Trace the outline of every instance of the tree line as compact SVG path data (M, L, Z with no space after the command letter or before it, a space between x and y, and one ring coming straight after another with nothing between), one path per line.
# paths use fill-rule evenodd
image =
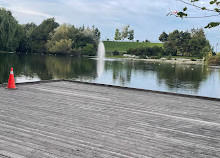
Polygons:
M160 58L164 56L169 56L170 59L172 55L173 56L180 56L197 57L201 58L205 57L207 59L213 59L207 56L210 56L210 53L213 54L213 51L208 40L207 40L203 29L193 29L190 31L183 31L175 30L172 32L168 34L164 32L159 36L159 40L163 43L163 47L153 46L155 47L141 47L133 49L133 48L128 50L126 54L130 54L138 56L141 58Z
M166 52L175 56L175 55L186 56L194 56L205 57L211 51L211 47L209 42L206 37L203 29L193 29L190 31L183 31L175 30L172 32L168 34L164 32L160 35L159 40L164 43L164 48Z
M98 43L100 39L100 33L99 29L94 26L85 28L84 26L78 28L73 25L65 24L60 25L56 22L54 18L50 18L45 20L39 25L32 23L25 24L23 25L19 24L17 20L13 17L11 12L3 8L0 8L0 50L5 51L12 51L30 53L67 53L77 55L95 55L96 51L97 51Z

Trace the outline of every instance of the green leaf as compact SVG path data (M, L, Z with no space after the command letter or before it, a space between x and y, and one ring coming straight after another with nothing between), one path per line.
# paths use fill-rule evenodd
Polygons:
M207 8L205 7L200 8L203 10L204 10Z
M187 14L183 12L178 12L177 15L182 18L187 16Z
M210 4L214 4L215 2L214 1L210 1Z
M220 12L220 9L217 8L213 9L217 12Z
M183 8L183 11L186 11L187 9L187 7Z
M206 26L204 27L206 28L210 28L215 27L219 25L220 25L220 22L211 22Z

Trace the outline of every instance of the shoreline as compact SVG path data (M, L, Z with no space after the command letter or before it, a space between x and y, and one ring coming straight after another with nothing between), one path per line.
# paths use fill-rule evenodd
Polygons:
M175 60L159 59L144 59L128 58L112 58L110 59L115 59L128 60L139 61L154 62L166 63L175 64L184 64L199 65L208 65L203 61L192 61L189 59L184 59L180 60L182 59Z

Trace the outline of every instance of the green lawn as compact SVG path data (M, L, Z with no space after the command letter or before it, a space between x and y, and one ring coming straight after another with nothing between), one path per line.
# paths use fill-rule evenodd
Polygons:
M133 48L137 48L142 46L143 47L150 47L157 46L161 47L164 45L161 43L154 43L138 42L124 42L108 41L103 41L107 53L111 52L115 50L119 51L121 53L125 53L128 49Z

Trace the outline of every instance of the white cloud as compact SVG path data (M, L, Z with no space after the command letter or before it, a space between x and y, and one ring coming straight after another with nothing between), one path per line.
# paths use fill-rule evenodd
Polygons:
M51 15L40 12L26 9L18 7L15 7L11 6L13 7L8 7L8 9L14 12L21 13L22 14L26 14L32 16L40 16L46 18L54 17Z
M32 2L27 0L23 0L18 3L17 0L8 0L6 1L0 0L0 6L3 7L4 7L9 10L12 11L13 15L18 19L20 23L35 22L39 24L42 20L53 17L57 17L51 14L50 14L45 11L46 7L44 7L44 5L46 6L52 4L50 3L43 3L39 1L32 1ZM59 18L59 17L56 18L60 19Z

